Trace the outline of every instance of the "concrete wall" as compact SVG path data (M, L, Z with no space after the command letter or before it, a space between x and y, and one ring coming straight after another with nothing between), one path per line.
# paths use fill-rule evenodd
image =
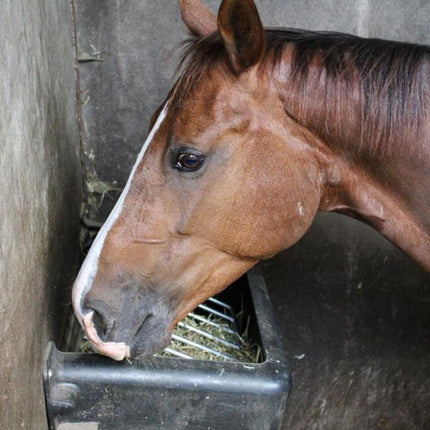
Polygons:
M18 0L3 0L1 4L0 27L0 276L0 428L5 430L24 429L34 430L47 429L42 381L42 360L49 339L58 339L70 301L70 286L79 263L79 247L78 242L81 183L75 85L70 6L69 1L43 0L36 1Z

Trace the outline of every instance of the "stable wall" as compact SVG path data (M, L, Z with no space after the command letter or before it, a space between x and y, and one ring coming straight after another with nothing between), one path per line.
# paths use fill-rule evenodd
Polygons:
M70 298L70 287L79 264L79 213L81 198L81 181L73 47L70 5L68 1L44 0L2 0L1 4L0 27L0 271L0 428L10 430L21 429L38 430L47 429L42 381L42 363L48 340L58 338L64 324Z

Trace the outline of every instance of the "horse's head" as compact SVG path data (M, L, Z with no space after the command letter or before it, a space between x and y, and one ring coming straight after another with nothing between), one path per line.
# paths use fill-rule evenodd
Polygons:
M319 204L319 192L312 152L306 144L306 133L286 116L276 87L260 69L265 53L265 36L256 8L251 0L223 0L217 20L199 0L181 0L183 19L198 39L191 48L181 77L153 119L150 132L120 199L96 239L82 267L74 286L73 301L76 314L97 351L116 359L153 353L165 346L175 323L206 298L219 292L261 259L267 258L296 242L310 225Z

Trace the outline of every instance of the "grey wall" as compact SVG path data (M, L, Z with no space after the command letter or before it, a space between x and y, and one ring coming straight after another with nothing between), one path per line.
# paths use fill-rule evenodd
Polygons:
M48 340L58 337L65 319L66 306L70 301L70 286L78 265L79 253L78 239L81 184L73 54L70 7L69 2L52 0L3 0L1 4L0 27L0 279L0 428L9 430L20 429L47 429L42 382L42 361Z

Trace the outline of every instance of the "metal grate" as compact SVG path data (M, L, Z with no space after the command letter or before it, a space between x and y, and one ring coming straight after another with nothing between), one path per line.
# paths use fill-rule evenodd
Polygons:
M240 335L237 328L236 318L232 307L226 303L214 298L210 298L207 302L198 306L196 311L190 313L183 321L179 322L177 327L172 334L172 344L163 351L162 356L170 356L188 359L202 358L209 359L221 359L227 361L231 361L239 359L231 352L239 351L246 346L246 342Z

